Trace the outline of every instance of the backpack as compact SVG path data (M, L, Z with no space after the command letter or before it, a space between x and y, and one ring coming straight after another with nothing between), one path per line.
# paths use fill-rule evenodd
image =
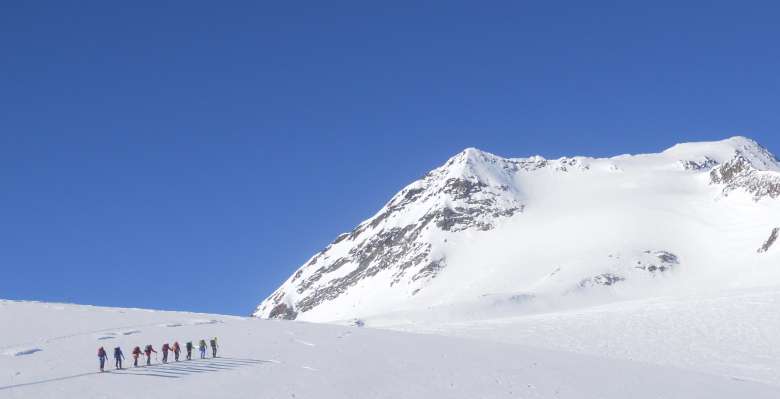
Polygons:
M151 345L148 345L145 347L145 351L149 353L152 351L152 347Z
M105 351L102 347L100 348L99 348L97 353L98 357L105 357L106 355Z

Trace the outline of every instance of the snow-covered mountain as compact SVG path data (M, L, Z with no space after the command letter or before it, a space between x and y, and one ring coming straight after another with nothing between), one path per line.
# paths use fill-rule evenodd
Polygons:
M506 159L469 148L395 195L378 213L313 257L256 309L255 317L337 322L332 324L300 323L244 317L0 300L0 398L138 397L239 398L268 397L320 398L525 397L552 398L780 398L780 318L776 317L780 296L780 163L768 151L749 139L738 137L718 142L679 144L661 153L599 159L580 157L547 160L540 157ZM97 373L96 348L123 347L127 355L133 346L193 341L219 336L221 357L162 364L154 358L149 366Z
M632 298L780 284L780 249L776 243L780 226L780 164L772 154L749 138L736 137L721 141L679 144L657 154L623 155L610 158L573 157L550 160L537 156L526 158L503 158L470 147L397 193L377 214L341 236L298 269L284 284L256 308L256 317L325 321L351 320L402 312L425 313L425 318L448 316L454 320L500 314L512 315L553 308L559 309Z

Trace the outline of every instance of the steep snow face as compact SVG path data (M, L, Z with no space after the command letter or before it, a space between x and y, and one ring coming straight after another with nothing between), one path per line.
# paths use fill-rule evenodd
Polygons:
M780 273L774 265L780 258L771 236L780 219L780 164L770 152L748 138L736 137L724 141L680 144L658 154L624 155L611 158L572 157L549 160L536 156L525 158L503 158L470 147L400 191L376 215L344 234L298 269L284 284L256 308L255 317L326 321L346 320L449 304L483 304L485 296L513 302L520 298L532 305L567 307L590 301L608 301L674 292L753 286L780 283Z

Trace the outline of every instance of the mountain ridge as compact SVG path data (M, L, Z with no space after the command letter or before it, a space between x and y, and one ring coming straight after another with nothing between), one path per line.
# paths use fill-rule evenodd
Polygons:
M375 214L348 233L344 233L303 265L277 290L258 306L253 315L260 317L325 321L359 316L365 313L389 311L417 302L418 294L429 289L433 281L463 260L463 248L481 233L488 233L505 224L514 224L532 209L543 214L547 208L556 210L551 217L554 221L563 212L577 219L577 211L586 216L590 209L612 203L630 218L632 213L644 212L643 207L630 207L627 203L644 200L633 195L657 197L666 203L674 194L681 198L695 193L696 201L709 200L722 203L727 197L745 193L755 203L780 197L780 164L768 150L749 138L737 136L721 141L678 144L656 154L621 155L608 158L566 157L550 160L540 156L505 158L471 147L449 158L444 164L403 188ZM633 262L645 262L643 267L578 267L570 267L561 275L570 274L561 295L590 287L626 285L628 280L642 280L648 276L630 277L639 269L655 276L680 267L680 255L659 245L633 245L622 254ZM480 284L475 282L483 277L460 271L467 277L451 282L453 291ZM496 279L517 275L515 266L496 267ZM515 251L508 245L483 256ZM652 229L663 231L650 219L641 221ZM554 247L556 234L550 234L550 242L538 245ZM438 298L428 298L429 304L451 294L446 292ZM561 260L544 267L550 273ZM488 282L484 290L503 284ZM532 273L524 279L539 278L538 273ZM600 203L589 198L606 196ZM592 264L610 263L600 258ZM584 269L593 269L593 273L582 275ZM584 254L571 259L588 259ZM480 290L462 289L475 294ZM767 231L760 232L766 241ZM606 219L614 217L606 211ZM525 286L528 281L515 284Z

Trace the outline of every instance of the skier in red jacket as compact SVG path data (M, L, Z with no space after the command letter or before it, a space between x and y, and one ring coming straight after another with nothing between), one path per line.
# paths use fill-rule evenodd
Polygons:
M104 348L100 347L97 352L97 355L99 359L100 367L100 371L103 372L104 370L105 364L108 358L107 354Z
M138 367L138 359L142 352L140 348L140 347L137 346L133 349L132 354L132 355L134 359L134 367Z
M181 348L178 342L176 340L173 345L171 349L172 350L174 354L175 360L177 363L179 360L180 355L181 351Z

